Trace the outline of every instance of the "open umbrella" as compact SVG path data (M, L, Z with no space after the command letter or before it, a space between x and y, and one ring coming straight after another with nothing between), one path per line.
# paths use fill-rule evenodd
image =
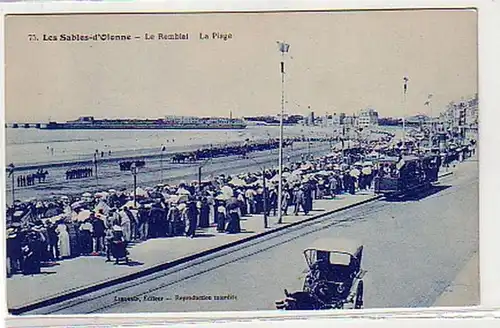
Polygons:
M99 202L94 208L94 210L96 213L100 211L101 209L106 215L109 212L110 208L110 206L106 203L103 201L99 201Z
M362 173L366 175L368 175L372 174L372 170L371 167L367 167L369 166L365 167L362 169Z
M216 196L215 199L219 200L223 200L223 201L227 200L231 198L229 195L224 194L220 194Z
M78 202L73 202L75 203L71 204L71 207L73 210L77 208L81 208L81 207L85 206L86 202L84 201L76 201Z
M236 177L234 178L228 183L234 186L245 186L246 184L246 182L240 178Z
M140 187L137 187L136 190L136 195L137 197L141 197L146 198L144 197L149 197L148 193L147 192L147 191Z
M353 177L357 177L359 176L361 172L357 169L353 169L348 173Z
M73 218L74 221L78 221L80 222L84 221L90 217L91 211L89 210L84 210L80 212L75 216Z
M135 202L132 200L129 201L122 206L121 209L123 209L125 207L130 208L128 209L132 208L136 208Z
M225 186L221 188L221 192L226 195L230 197L232 197L234 193L233 189L232 188L228 186Z

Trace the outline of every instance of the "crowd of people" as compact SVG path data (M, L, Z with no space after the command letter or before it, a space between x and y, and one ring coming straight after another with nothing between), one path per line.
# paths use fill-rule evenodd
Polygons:
M48 174L47 170L44 171L43 169L38 169L37 172L31 174L23 175L18 175L17 178L17 187L22 187L35 185L36 182L41 183L45 182Z
M80 179L90 177L92 177L93 173L93 169L91 168L86 167L84 168L80 168L67 170L66 173L66 180Z
M333 198L346 192L352 194L372 188L374 179L379 170L374 159L386 154L402 153L397 146L391 146L387 143L368 142L354 146L349 149L334 149L332 153L324 156L286 163L283 172L282 203L278 204L278 188L279 178L277 169L231 175L222 174L208 181L181 182L177 185L159 185L152 187L138 187L135 192L128 190L110 190L93 194L87 193L77 197L63 196L47 200L34 200L23 203L19 202L8 208L7 217L11 218L7 233L7 253L11 273L35 274L39 272L43 263L79 256L94 255L104 256L107 260L118 259L116 245L127 245L153 238L165 238L181 236L194 238L200 229L214 227L218 233L236 234L242 232L241 221L242 217L265 213L270 216L276 216L279 209L286 215L310 214L314 207L314 199Z

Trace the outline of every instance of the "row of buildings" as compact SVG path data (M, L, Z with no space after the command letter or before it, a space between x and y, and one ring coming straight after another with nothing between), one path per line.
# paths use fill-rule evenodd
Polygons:
M315 116L315 114L312 110L309 115L302 120L301 124L308 126L321 126L325 127L342 125L347 126L367 127L372 126L378 126L379 122L379 116L377 111L373 109L370 108L361 110L358 114L347 115L346 113L338 113L328 114L328 113L323 116Z

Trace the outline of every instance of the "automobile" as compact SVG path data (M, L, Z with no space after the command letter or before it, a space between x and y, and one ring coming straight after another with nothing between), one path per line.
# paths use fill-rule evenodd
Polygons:
M285 288L285 298L275 302L276 308L280 310L311 310L344 309L348 305L355 309L361 309L363 305L363 295L364 291L363 278L367 272L361 268L363 245L356 241L349 239L320 239L303 251L307 267L302 291L290 292Z

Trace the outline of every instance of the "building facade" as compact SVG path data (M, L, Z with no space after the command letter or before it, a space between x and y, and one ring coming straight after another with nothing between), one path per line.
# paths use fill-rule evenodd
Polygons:
M376 110L372 109L368 109L362 110L359 112L359 116L357 118L357 125L360 127L378 126L378 113Z

